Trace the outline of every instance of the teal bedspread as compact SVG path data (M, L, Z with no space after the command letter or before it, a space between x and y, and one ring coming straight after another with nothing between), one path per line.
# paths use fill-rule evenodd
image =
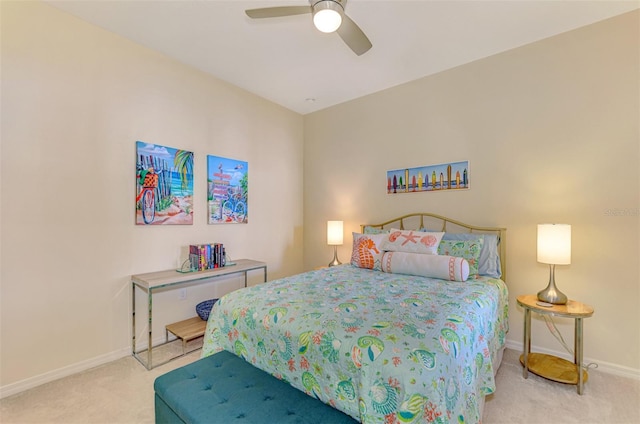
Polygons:
M501 280L484 277L463 282L455 282L367 270L346 264L281 279L229 293L215 304L208 321L203 350L203 358L224 349L230 351L299 389L366 423L476 423L481 421L481 407L484 396L495 391L493 360L503 346L508 328L508 297L506 284Z

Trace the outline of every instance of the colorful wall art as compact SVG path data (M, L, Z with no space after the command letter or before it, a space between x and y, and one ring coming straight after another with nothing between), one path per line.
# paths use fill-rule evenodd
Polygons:
M469 161L457 162L402 169L387 171L387 193L391 194L421 192L429 192L447 190L469 189Z
M137 141L136 146L136 225L193 225L193 152Z
M207 155L208 219L208 224L233 223L248 223L248 163L243 161Z

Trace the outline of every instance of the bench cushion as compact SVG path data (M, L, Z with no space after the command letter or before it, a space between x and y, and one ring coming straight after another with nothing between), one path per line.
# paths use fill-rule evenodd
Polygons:
M172 371L157 378L154 382L156 423L198 423L225 424L233 422L252 424L296 423L307 423L312 424L327 423L336 424L357 422L351 417L333 408L259 369L231 353L223 351Z

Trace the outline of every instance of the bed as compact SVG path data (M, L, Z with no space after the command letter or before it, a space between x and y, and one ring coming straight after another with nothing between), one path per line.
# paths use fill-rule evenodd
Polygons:
M508 325L508 294L505 282L506 258L506 229L474 226L429 213L405 215L382 223L362 225L360 233L355 233L352 257L349 264L319 269L232 292L222 297L212 309L207 325L202 356L209 356L221 350L232 352L261 369L364 423L481 422L484 398L496 390L494 378L502 357ZM411 258L446 261L469 265L469 276L453 274L450 265L445 279L421 275L441 275L419 262L397 262L401 254ZM408 252L394 250L389 241L432 240L436 237L438 253ZM364 243L374 257L358 256Z

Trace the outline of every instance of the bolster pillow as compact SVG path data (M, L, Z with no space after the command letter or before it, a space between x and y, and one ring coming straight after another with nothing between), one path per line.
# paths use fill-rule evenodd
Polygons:
M469 276L469 265L466 259L459 257L402 252L385 252L382 261L382 271L389 273L394 273L421 276L435 278L452 281L466 281Z

